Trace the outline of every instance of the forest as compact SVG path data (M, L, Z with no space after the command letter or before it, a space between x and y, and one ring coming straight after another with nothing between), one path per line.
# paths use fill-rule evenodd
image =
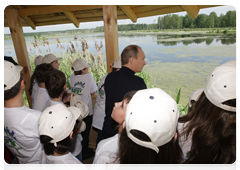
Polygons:
M196 19L192 19L187 13L185 16L180 16L176 14L170 14L163 16L158 17L157 23L149 24L136 24L118 25L118 31L142 30L151 30L156 29L160 30L165 29L173 29L194 28L206 28L227 27L236 27L236 11L229 11L225 14L227 15L222 14L218 17L216 13L217 12L211 12L210 15L203 14L199 14ZM93 32L103 32L104 28L103 26L101 27L96 27ZM155 22L157 21L152 21Z

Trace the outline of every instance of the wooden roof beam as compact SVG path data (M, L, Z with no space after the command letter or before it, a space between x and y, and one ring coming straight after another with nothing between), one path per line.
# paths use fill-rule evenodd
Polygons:
M18 10L18 12L19 16L34 15L39 15L43 14L56 13L68 11L86 10L101 8L102 8L102 5L54 5L50 6L46 6L31 8L27 8Z
M192 19L196 19L198 15L200 9L199 8L197 5L181 5L182 7L188 14Z
M133 11L129 5L119 5L119 6L122 10L127 16L130 20L131 18L131 21L135 23L137 20L137 16L134 11Z
M70 21L74 24L76 28L79 28L80 23L77 19L72 12L66 11L64 13Z
M32 19L27 16L22 16L22 17L33 30L37 29L36 28L36 26L32 20ZM23 8L19 5L16 6L18 9L19 10Z

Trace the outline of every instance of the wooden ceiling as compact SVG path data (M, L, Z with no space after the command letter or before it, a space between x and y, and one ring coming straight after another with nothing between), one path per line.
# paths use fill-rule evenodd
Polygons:
M8 9L17 9L20 17L21 23L23 27L29 26L35 30L37 26L43 26L60 24L64 24L73 23L78 29L81 22L103 21L103 5L10 5L5 8ZM158 15L173 13L186 11L192 18L196 18L200 9L214 7L219 5L117 5L117 19L131 19L132 22L136 22L138 18L140 18ZM9 27L7 19L4 14L4 27Z

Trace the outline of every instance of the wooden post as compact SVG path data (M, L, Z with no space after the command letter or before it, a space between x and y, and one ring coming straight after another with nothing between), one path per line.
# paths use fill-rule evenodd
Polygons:
M103 17L104 23L105 41L106 51L107 69L108 73L111 72L113 63L114 63L115 59L117 59L119 56L118 38L118 34L117 15L117 9L116 5L103 5Z
M28 90L30 86L30 78L32 74L31 67L28 55L26 44L20 19L18 15L18 10L16 9L5 9L5 14L7 18L12 39L18 62L19 65L23 67L22 74L23 78L25 81L25 90L26 92L29 105L31 108L31 97L29 94Z

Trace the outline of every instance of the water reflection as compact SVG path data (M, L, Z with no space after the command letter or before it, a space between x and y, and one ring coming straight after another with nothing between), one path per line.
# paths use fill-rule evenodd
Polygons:
M155 42L159 45L170 46L174 46L178 44L176 43L181 43L186 46L190 44L196 43L194 44L200 44L204 42L207 44L205 45L211 45L213 43L214 39L216 39L216 42L219 42L219 40L222 45L228 45L235 44L236 42L236 38L232 37L228 38L215 38L210 37L206 38L199 38L191 39L179 40L177 39L173 40L163 39L162 36L157 36L157 41Z

